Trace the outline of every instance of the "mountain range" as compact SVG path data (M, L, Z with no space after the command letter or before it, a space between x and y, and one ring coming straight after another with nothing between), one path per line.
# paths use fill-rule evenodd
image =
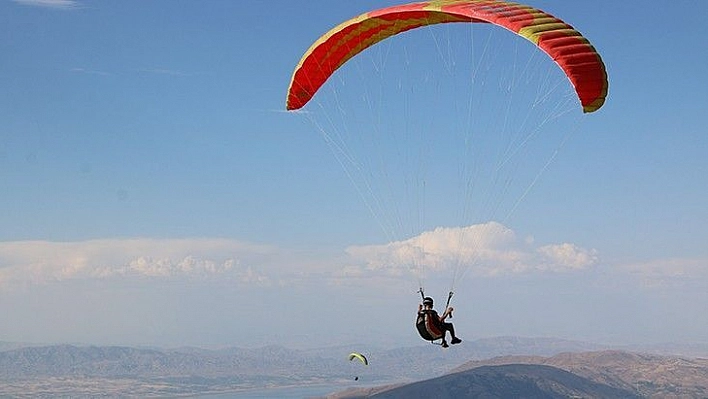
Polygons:
M368 366L346 360L348 352L367 347L362 345L304 350L297 350L276 346L211 350L192 348L173 349L67 345L30 346L5 343L0 345L0 397L68 396L141 397L200 395L270 387L326 385L333 386L367 386L364 390L343 392L334 397L412 397L410 392L447 392L448 397L508 397L513 392L531 392L538 388L539 397L625 397L708 397L708 360L689 356L670 356L608 349L598 345L550 338L501 337L467 342L447 349L429 345L389 349L367 348ZM494 391L503 396L493 396Z

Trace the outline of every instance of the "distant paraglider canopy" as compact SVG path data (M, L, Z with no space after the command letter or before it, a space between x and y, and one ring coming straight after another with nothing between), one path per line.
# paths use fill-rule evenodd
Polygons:
M352 353L348 355L348 359L351 361L355 359L357 359L361 361L364 365L368 365L368 361L366 357L363 355L359 353Z
M489 23L503 27L529 40L543 50L559 65L573 85L585 113L594 112L604 104L608 89L608 82L604 64L600 56L590 42L570 25L551 15L527 5L502 0L437 0L389 7L363 14L337 26L317 40L304 55L295 70L288 90L286 106L288 110L297 110L305 105L338 68L365 49L385 39L403 32L425 26L444 23L464 22Z

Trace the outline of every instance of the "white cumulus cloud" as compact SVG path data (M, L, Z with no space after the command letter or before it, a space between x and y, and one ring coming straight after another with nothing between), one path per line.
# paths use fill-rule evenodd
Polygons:
M468 270L477 275L491 276L517 273L550 271L555 272L578 270L593 266L597 261L596 250L586 249L571 243L552 244L534 248L533 240L525 239L518 239L514 231L495 221L483 224L453 228L437 228L406 240L381 245L355 246L347 248L348 254L360 264L363 270L394 275L409 271L418 272L423 269L432 271L451 270ZM351 265L348 270L349 275L354 273Z
M541 270L561 271L566 270L577 270L584 269L597 262L597 251L584 249L574 244L567 243L542 246L536 250L540 257L540 263L535 267Z

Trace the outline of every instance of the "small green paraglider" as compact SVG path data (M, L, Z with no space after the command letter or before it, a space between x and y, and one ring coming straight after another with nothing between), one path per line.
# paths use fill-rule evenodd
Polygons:
M350 361L354 359L359 359L364 365L368 365L368 361L366 357L363 355L359 353L353 352L348 355L348 358Z
M368 360L363 354L354 352L348 355L348 359L351 361L355 359L357 359L362 362L365 366L368 366ZM360 380L358 376L357 375L354 379L356 381Z

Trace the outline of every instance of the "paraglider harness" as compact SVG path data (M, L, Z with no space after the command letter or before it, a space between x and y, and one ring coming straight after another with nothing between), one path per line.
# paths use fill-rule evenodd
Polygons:
M429 341L433 344L442 345L442 342L438 343L433 341L444 339L445 333L445 329L436 311L432 309L423 309L418 314L416 321L416 327L419 333L422 338ZM445 311L449 306L450 302L453 295L453 291L450 291L446 302ZM425 300L425 296L422 286L419 291L423 300ZM450 313L449 317L452 318L452 314Z

